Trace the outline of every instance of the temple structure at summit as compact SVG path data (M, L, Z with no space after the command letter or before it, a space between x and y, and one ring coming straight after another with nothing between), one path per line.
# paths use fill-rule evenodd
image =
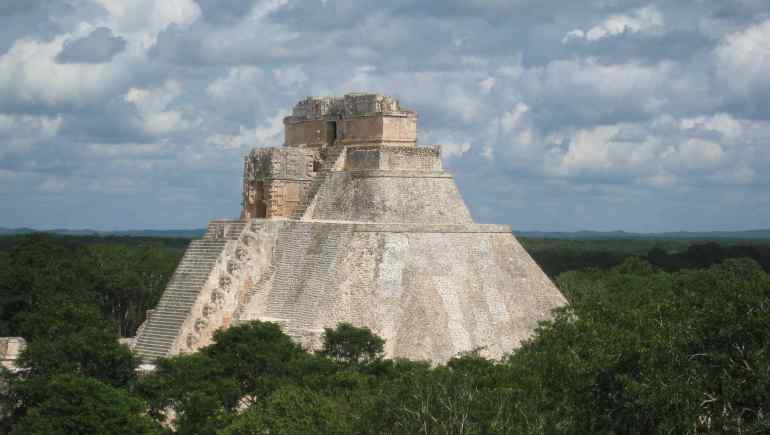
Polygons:
M342 97L307 98L298 103L285 120L285 144L274 148L255 148L245 157L241 219L212 221L203 239L192 241L156 308L150 311L134 342L134 351L146 362L210 345L215 330L251 320L277 322L289 336L311 349L319 345L324 328L345 322L368 327L386 340L386 356L443 362L459 353L481 348L484 355L497 358L516 349L523 340L531 336L538 322L550 318L551 310L566 303L564 297L516 240L507 225L475 224L450 174L443 169L440 146L418 146L417 113L404 109L394 97L373 94L349 94Z

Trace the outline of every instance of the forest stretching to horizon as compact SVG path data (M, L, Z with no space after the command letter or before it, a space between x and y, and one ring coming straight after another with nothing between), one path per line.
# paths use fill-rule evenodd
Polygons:
M520 241L571 302L515 353L500 360L489 360L472 351L435 368L422 362L384 359L381 340L367 330L344 325L326 331L324 350L312 353L298 347L273 324L253 322L218 333L216 343L195 354L164 359L153 374L136 374L137 360L115 339L133 335L149 309L156 303L190 239L33 234L0 237L0 336L23 336L29 343L19 362L24 369L18 373L0 372L0 433L22 434L59 433L182 434L319 434L549 434L768 433L770 423L770 241L724 240L568 240L524 238ZM172 427L166 423L169 414L177 416Z

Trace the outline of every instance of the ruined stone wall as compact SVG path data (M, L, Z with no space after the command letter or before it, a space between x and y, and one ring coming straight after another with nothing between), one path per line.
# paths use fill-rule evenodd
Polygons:
M324 119L296 120L288 119L284 121L285 138L284 145L288 147L320 147L332 145L334 139L337 135L337 126L335 122Z
M371 113L387 113L404 112L400 107L398 101L394 98L390 96L374 94L364 94L352 93L344 96L341 100L343 112L343 116L353 116Z
M284 145L291 147L318 147L329 146L335 143L344 144L366 144L415 145L417 138L417 113L401 109L397 101L392 97L374 94L348 94L341 98L325 97L313 97L300 101L294 108L291 116L284 118L285 136Z
M369 116L359 116L351 118L342 119L337 122L338 128L338 142L348 145L371 144L398 145L415 145L417 138L416 126L417 119L415 114L403 115L374 114Z
M443 171L443 167L440 154L440 147L436 146L430 147L424 147L394 146L390 147L374 146L356 146L348 149L344 167L345 171L391 170L396 171L418 171L439 172Z
M291 216L294 211L305 196L312 182L313 178L317 175L316 170L319 165L319 156L317 150L301 148L266 148L253 150L245 159L244 168L242 212L242 219L286 217Z
M410 111L402 109L399 104L398 100L390 96L376 94L362 93L353 93L340 97L308 97L298 102L293 108L291 117L297 119L316 119L329 116L349 117L375 113L405 113Z

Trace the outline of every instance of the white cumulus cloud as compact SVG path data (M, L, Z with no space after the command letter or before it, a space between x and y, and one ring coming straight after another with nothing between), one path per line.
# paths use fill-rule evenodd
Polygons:
M189 128L190 124L179 110L169 109L169 104L182 94L182 86L178 81L169 80L162 86L154 88L132 88L125 94L124 100L136 106L140 127L149 136L163 136Z
M585 40L591 42L625 33L636 33L658 29L662 28L664 24L664 19L662 14L653 4L645 7L634 10L626 14L611 15L605 19L602 23L590 28L586 30L576 29L569 32L563 37L562 42L567 43L574 40Z
M753 93L770 91L770 19L766 21L727 35L714 50L717 63L717 71L724 84L743 97L749 96Z

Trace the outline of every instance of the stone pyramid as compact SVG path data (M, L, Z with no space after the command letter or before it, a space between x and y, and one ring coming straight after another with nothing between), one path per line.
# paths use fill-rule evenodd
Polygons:
M475 224L450 174L443 170L439 146L417 146L417 113L403 109L394 98L375 94L349 94L342 97L308 98L298 103L285 120L285 143L283 147L253 149L245 158L243 185L243 209L241 219L212 221L203 239L192 241L156 308L150 311L134 342L135 352L148 364L157 358L189 352L210 344L214 330L249 320L276 321L289 335L310 349L318 345L324 329L345 322L367 327L385 339L387 356L442 362L462 352L481 348L485 356L498 357L510 352L531 335L538 322L550 318L550 311L567 301L518 242L507 225Z

